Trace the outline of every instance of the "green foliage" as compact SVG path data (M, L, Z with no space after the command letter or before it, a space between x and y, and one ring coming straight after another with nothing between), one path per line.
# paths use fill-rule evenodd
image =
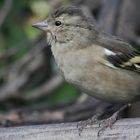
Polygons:
M67 83L66 82L63 86L59 87L59 90L58 88L55 92L54 90L53 96L52 94L51 96L47 98L47 102L53 104L62 103L66 102L73 101L78 97L79 97L79 91L71 85Z
M21 1L15 0L12 8L11 11L7 17L2 27L2 32L6 41L5 46L6 50L8 48L10 48L17 45L24 40L28 40L28 36L27 38L25 31L24 33L24 24L26 24L26 23L25 19L26 20L31 11L29 10L30 8L28 4L29 2L27 0Z
M51 94L46 97L44 97L35 101L26 102L26 106L34 106L34 104L42 105L46 104L51 106L55 106L59 104L63 104L63 103L75 101L80 95L80 93L76 88L71 85L67 83L64 83L63 85L54 90Z

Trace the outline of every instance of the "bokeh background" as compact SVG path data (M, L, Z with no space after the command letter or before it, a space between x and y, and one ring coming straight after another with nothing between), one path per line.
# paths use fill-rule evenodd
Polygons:
M11 126L20 125L65 122L84 120L90 117L99 111L106 111L111 105L107 103L91 98L71 85L65 82L61 76L52 56L50 48L47 44L45 34L37 29L32 28L32 24L48 17L53 10L61 6L65 6L72 4L81 8L87 15L91 17L98 28L107 32L113 35L115 35L128 42L135 47L139 49L140 47L140 14L139 10L140 4L140 0L76 0L6 0L1 0L0 3L0 126ZM126 110L123 116L128 117L139 117L140 113L138 108L139 102Z

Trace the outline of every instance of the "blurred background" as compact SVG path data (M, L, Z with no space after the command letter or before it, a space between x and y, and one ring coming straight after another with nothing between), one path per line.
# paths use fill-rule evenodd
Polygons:
M55 9L61 6L65 6L72 4L81 8L86 15L92 18L98 28L113 35L115 35L128 42L135 47L139 49L140 47L140 14L139 10L140 4L139 0L74 0L5 0L1 0L0 3L0 126L11 126L20 125L65 122L77 121L86 119L97 113L95 112L101 111L105 112L112 105L89 97L71 85L65 82L60 75L51 53L50 48L47 44L45 34L39 30L33 29L31 25L36 22L46 18ZM136 117L140 116L139 107L140 103L138 102L128 109L123 114L124 117Z

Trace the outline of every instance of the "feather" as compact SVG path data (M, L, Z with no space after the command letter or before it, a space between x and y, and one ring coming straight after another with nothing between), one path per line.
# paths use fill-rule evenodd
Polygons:
M107 49L105 49L105 54L108 55L115 55L115 53Z
M138 72L140 72L140 53L138 52L133 52L129 53L124 53L113 55L106 55L107 60L113 64L114 66L119 67L125 69L132 70Z
M109 63L106 65L113 67L110 65L112 64L114 67L117 67L138 72L140 73L140 52L134 48L129 44L113 36L104 33L100 33L97 42L97 44L105 48L105 57L108 62Z

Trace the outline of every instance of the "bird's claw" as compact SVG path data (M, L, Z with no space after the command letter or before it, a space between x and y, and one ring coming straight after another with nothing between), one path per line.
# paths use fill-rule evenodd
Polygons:
M98 118L99 114L98 114L96 115L95 115L91 118L87 120L81 121L77 123L77 127L79 132L79 135L81 135L81 133L85 127L86 128L88 125L91 126L96 123L98 123Z
M99 123L99 128L100 128L98 132L98 137L106 130L106 128L110 127L108 128L112 129L113 124L116 122L119 115L118 116L118 112L114 113L110 118L104 120Z

